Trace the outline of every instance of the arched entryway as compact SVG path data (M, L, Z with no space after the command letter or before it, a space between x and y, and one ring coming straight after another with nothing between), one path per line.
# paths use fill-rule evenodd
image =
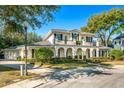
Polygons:
M82 59L82 49L80 48L78 48L76 54L77 54L77 58L80 59Z
M64 48L59 48L58 51L58 57L64 57Z
M93 49L92 53L92 57L96 57L96 49Z
M86 58L90 58L90 49L86 49Z
M72 48L68 48L66 54L67 57L72 58Z

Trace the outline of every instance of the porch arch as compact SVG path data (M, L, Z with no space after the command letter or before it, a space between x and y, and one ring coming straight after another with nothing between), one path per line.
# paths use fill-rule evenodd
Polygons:
M66 54L67 57L72 57L72 48L68 48Z
M92 57L96 57L96 49L93 49L92 53Z
M64 57L64 48L59 48L58 51L58 57L61 57L59 58Z
M78 48L76 54L78 59L82 59L83 58L82 53L83 52L81 48Z
M90 49L86 49L86 58L90 58Z

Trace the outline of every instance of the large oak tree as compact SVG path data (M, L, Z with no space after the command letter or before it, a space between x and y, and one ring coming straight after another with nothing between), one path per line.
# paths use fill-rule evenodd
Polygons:
M108 46L111 38L112 38L113 35L120 33L124 30L124 9L121 9L117 8L115 9L111 9L111 10L107 12L103 12L100 14L94 15L90 17L86 26L85 27L81 27L81 31L89 32L93 33L97 33L95 34L99 37L97 38L100 38L101 43L105 46Z
M24 21L28 22L29 25L32 29L39 28L43 25L46 24L46 23L54 20L54 17L53 16L55 12L59 9L59 6L51 6L43 5L39 6L35 5L28 5L30 6L24 5L11 5L7 6L0 6L0 28L1 26L4 31L22 31L23 29L23 25L21 25L25 22Z

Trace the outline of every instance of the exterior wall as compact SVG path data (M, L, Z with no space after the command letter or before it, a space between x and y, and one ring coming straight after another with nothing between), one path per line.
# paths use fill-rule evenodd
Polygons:
M48 36L47 35L48 38L44 40L47 41L48 41L52 44L54 44L54 40L55 42L55 44L59 45L66 45L64 44L69 45L76 45L76 42L79 41L80 43L80 45L87 46L92 46L95 44L92 42L86 42L86 37L90 37L94 38L94 35L87 34L85 33L86 34L80 33L81 32L76 30L72 31L66 31L62 32L58 30L59 31L54 32L50 32L52 33ZM58 39L54 37L54 34L58 35L56 34L62 34L62 40L56 40ZM72 39L72 33L74 35L75 34L79 34L78 40L76 40ZM67 36L67 41L66 42L68 43L65 43L65 36ZM83 40L82 38L83 36Z
M54 42L54 34L53 34L47 39L52 45Z
M124 38L121 38L121 50L124 50Z
M6 60L7 59L16 60L19 55L20 57L20 52L19 54L20 50L8 50L4 52L4 56Z
M11 51L11 49L4 51L4 55L5 59L10 60L17 60L18 57L24 58L25 56L25 52L24 47L20 49L12 49ZM32 58L32 50L30 48L26 48L28 49L27 52L28 50L27 54L28 52L27 56L28 58Z

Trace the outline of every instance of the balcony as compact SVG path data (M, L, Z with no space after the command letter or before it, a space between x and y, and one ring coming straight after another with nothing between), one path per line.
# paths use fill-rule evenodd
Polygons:
M68 41L62 40L57 40L56 39L55 44L60 45L72 45L85 46L96 46L96 42L90 42L78 41L66 40Z

